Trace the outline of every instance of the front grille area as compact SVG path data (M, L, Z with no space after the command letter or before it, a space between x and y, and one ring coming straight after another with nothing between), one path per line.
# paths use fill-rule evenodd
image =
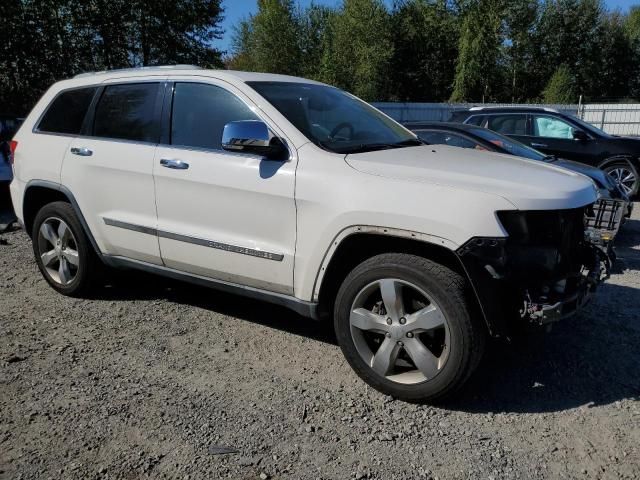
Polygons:
M599 199L592 207L588 209L585 216L586 220L586 226L595 229L608 231L616 233L620 227L624 212L624 202L616 200L604 199Z

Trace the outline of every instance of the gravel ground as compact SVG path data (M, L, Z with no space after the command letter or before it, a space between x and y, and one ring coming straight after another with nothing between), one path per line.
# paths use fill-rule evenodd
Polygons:
M582 315L557 325L549 335L534 335L509 345L493 343L480 370L458 400L444 407L414 405L392 400L365 386L346 365L328 326L307 320L273 306L141 274L127 273L91 300L63 298L48 287L36 269L28 239L21 230L0 236L0 478L176 478L289 479L370 478L382 479L447 478L640 478L640 208L637 204L635 219L627 223L621 236L618 270ZM234 449L222 454L219 447Z

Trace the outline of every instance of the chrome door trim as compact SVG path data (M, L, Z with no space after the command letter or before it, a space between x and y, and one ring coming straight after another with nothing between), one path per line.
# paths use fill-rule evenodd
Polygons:
M283 261L284 254L272 252L219 242L186 235L184 235L129 223L116 220L104 217L103 220L106 225L138 232L151 235L157 235L158 237L197 245L230 252L276 261Z

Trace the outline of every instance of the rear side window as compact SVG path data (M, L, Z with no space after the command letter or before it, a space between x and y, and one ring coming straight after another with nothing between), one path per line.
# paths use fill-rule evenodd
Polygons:
M229 122L245 120L260 120L257 116L237 97L223 88L212 85L193 83L176 83L174 93L171 126L171 145L210 149L221 149L221 142L224 126Z
M508 135L527 135L527 116L524 114L508 114L506 115L488 115L488 121L487 128L496 132Z
M85 117L96 90L96 87L90 87L66 91L59 94L50 105L39 124L37 130L43 132L75 135L79 134Z
M160 85L156 83L141 83L139 84L113 85L106 87L97 105L95 113L93 135L99 137L154 143L158 141L159 125L159 119L156 113L157 98Z

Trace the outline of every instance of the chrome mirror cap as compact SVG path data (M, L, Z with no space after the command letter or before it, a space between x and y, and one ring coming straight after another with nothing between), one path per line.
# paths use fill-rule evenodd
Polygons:
M221 144L223 149L233 151L245 151L256 152L256 149L263 148L268 148L270 145L270 136L269 131L265 123L255 120L244 120L242 121L236 121L228 123L224 127Z

